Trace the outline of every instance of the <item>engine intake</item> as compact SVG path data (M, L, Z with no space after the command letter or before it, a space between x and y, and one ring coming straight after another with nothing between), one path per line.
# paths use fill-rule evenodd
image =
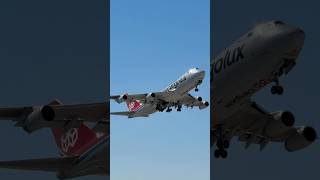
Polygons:
M280 135L281 134L286 132L294 125L295 121L294 115L291 112L287 111L277 111L279 112L274 112L270 114L274 117L274 121L271 121L265 130L267 135L270 137L275 137Z
M56 115L54 110L51 106L47 105L46 106L38 107L33 107L33 111L29 114L25 120L23 125L23 129L29 133L30 133L43 127L49 122L54 120Z
M54 120L55 116L55 112L51 106L45 105L47 106L42 107L41 112L43 119L48 120L46 121L50 121Z
M155 98L156 94L155 96L155 93L149 93L149 96L153 98Z
M285 142L285 149L290 152L302 149L313 143L316 139L317 138L317 134L314 128L308 126L306 127L298 127L293 134L289 137L287 139Z
M315 129L311 127L307 126L308 127L305 127L303 131L303 135L307 141L312 142L316 140L317 136Z
M154 94L156 93L149 93L146 97L146 102L150 103L150 102L154 101L156 95Z
M200 108L198 109L203 109L209 106L209 102L205 101L202 101L202 105L198 107Z
M284 111L281 115L281 120L283 124L289 127L292 127L294 125L295 121L294 115L290 112L288 111Z
M129 97L125 94L123 95L122 95L118 98L114 100L118 103L121 103L127 100L128 98Z

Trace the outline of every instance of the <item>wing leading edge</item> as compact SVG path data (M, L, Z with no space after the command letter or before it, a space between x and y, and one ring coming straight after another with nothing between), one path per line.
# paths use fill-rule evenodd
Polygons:
M17 123L14 126L21 127L26 131L30 133L42 128L66 128L79 127L81 123L86 122L98 123L102 124L105 123L109 123L109 103L107 102L96 103L86 104L64 105L55 99L54 101L44 106L37 106L5 108L0 108L0 120L11 120Z

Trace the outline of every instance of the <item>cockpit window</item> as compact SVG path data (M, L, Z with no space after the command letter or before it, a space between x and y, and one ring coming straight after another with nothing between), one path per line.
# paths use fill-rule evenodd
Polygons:
M200 68L192 68L189 70L189 74L190 73L198 72L196 71Z
M280 21L274 21L274 24L279 25L281 25L286 24L284 22Z

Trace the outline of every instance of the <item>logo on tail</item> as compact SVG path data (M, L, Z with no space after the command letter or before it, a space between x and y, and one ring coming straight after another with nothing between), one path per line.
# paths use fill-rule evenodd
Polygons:
M133 101L128 102L130 101L127 101L127 105L130 112L134 112L139 110L139 109L143 107L143 105L140 101L136 100L131 100Z
M93 146L93 145L99 141L99 139L97 135L94 131L84 124L81 124L79 127L66 130L62 128L52 128L52 131L57 145L61 152L64 156L78 156L78 155L83 153Z
M73 148L76 144L78 140L78 129L74 128L70 128L72 129L69 129L66 133L62 135L60 140L61 142L61 148L64 152L68 152L69 150L69 148Z

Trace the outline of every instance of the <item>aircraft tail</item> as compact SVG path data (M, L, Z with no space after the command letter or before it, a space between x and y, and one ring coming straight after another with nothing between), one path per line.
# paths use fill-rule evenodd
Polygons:
M62 128L52 128L52 132L53 134L58 147L61 151L62 155L67 156L76 156L80 155L86 151L96 143L97 143L99 139L98 138L95 132L88 127L84 124L81 124L80 127L76 128L72 128L66 131Z
M84 124L82 124L77 128L73 128L66 130L63 128L52 128L52 132L59 150L60 149L63 156L77 156L85 152L86 151L96 143L100 140L99 139L94 131ZM51 105L60 105L62 104L59 100L55 100L48 104Z
M130 112L134 112L140 109L143 105L139 100L131 100L133 101L129 101L125 102L127 103L127 106Z

